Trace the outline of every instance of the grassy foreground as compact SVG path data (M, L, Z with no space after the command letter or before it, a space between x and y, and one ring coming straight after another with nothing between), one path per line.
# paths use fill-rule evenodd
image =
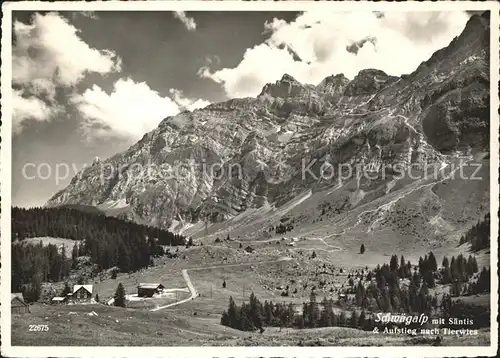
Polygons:
M92 305L67 305L57 306L35 305L31 306L31 314L12 315L12 345L17 346L187 346L288 346L307 345L334 346L431 345L434 340L422 336L412 337L405 336L377 335L373 333L349 328L334 327L299 330L291 329L267 328L263 334L256 332L243 332L219 325L219 315L201 313L195 316L187 316L173 310L153 312L112 307L98 304ZM481 329L478 336L444 337L442 344L450 346L489 346L490 329ZM49 326L49 332L29 332L29 325L42 324ZM92 311L98 315L89 315Z

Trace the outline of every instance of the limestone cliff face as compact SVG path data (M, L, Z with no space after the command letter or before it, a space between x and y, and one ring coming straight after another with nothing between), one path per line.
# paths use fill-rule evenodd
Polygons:
M105 160L98 161L75 176L68 187L53 196L47 205L75 203L98 206L108 212L142 222L168 227L175 221L190 223L200 220L221 221L250 209L268 205L280 205L304 190L317 190L335 185L336 181L319 180L311 176L303 177L304 165L318 175L324 162L334 166L347 163L377 166L398 163L406 167L413 163L446 162L448 153L487 148L489 131L489 19L485 16L473 16L460 36L454 39L449 46L438 51L411 74L395 77L374 69L362 70L351 82L342 74L329 76L316 86L302 84L286 73L281 80L265 86L257 98L234 99L191 112L187 111L163 120L155 130L145 134L141 140L124 152Z

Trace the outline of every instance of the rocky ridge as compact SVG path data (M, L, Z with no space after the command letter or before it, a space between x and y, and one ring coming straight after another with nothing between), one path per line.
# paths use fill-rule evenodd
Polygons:
M448 164L453 153L481 151L488 151L489 135L489 19L486 13L482 16L472 15L461 35L422 64L412 74L395 77L374 69L361 70L351 82L342 74L329 76L316 86L303 84L286 73L278 82L267 84L256 98L242 98L214 104L192 112L186 111L164 119L155 130L145 134L141 140L127 150L108 159L98 161L75 176L69 185L50 199L47 205L76 204L94 205L112 214L163 227L185 227L198 222L220 222L237 216L249 210L268 206L278 207L307 190L316 192L334 187L340 174L336 171L329 181L309 175L304 177L304 166L319 177L324 162L333 166L361 164L374 169L397 164L403 167L428 163ZM394 181L390 175L384 181L378 178L365 182L357 182L357 192L371 193L345 209L382 197L391 190ZM382 186L383 190L370 190Z

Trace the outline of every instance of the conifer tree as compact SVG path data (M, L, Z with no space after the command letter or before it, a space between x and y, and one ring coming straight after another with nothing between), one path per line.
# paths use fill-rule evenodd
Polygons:
M250 317L252 322L255 327L259 329L262 328L261 304L258 300L253 292L252 292L250 296L249 301Z
M333 325L333 318L334 314L332 305L330 301L325 297L322 301L321 303L323 308L320 315L320 320L319 325L322 327L329 327Z
M437 262L435 257L432 251L429 253L428 260L428 268L433 272L437 271Z
M341 312L338 317L338 325L342 327L345 327L347 324L347 318L344 311L341 311Z
M490 270L483 267L483 268L479 276L477 283L477 289L478 293L489 292L490 292L491 288L490 277Z
M479 270L478 271L478 266L477 261L475 257L473 257L472 265L473 269L473 273L477 273Z
M39 300L41 292L41 285L42 281L39 273L33 275L30 284L26 285L24 290L23 295L27 303L28 302L35 302Z
M449 261L447 257L445 256L444 256L442 264L443 267L445 268L449 267Z
M71 288L69 286L68 282L65 282L65 284L62 292L62 296L64 297L69 293L71 293Z
M364 286L360 280L357 286L356 287L356 291L355 295L356 303L358 306L362 306L366 294Z
M228 313L225 311L223 311L221 318L221 325L228 326L230 326L230 322Z
M413 283L414 283L416 287L420 287L421 283L421 276L419 272L415 271L413 275Z
M305 322L303 314L302 314L297 317L297 325L299 329L304 329L305 327Z
M123 283L119 283L114 295L114 306L123 307L127 306L126 305L125 290L123 285L121 284Z
M401 255L401 258L399 268L399 277L404 278L408 277L407 276L407 268L405 260L403 255Z
M239 310L234 301L232 297L233 296L230 296L229 301L228 313L229 319L229 326L233 328L238 328L239 324L238 323L240 314Z
M362 310L359 317L358 322L358 327L362 329L364 329L365 328L366 314L364 310Z
M350 326L354 328L358 327L358 318L357 314L355 310L353 310L350 317Z
M250 307L247 303L243 303L240 309L240 311L239 328L244 331L251 331L255 330L255 326L252 321L251 318L251 312Z
M452 279L451 272L451 270L449 266L448 266L443 269L443 273L442 282L443 284L447 284L451 283Z
M319 322L320 314L318 305L316 301L316 294L312 291L310 295L309 310L309 326L312 327L317 327Z
M398 265L398 259L396 255L392 255L394 256L391 256L390 265L390 270L393 271L397 271L399 266Z

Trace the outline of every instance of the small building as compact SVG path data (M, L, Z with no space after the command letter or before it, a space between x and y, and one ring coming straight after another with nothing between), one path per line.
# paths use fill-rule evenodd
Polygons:
M21 293L11 293L11 314L15 314L28 313L30 312L29 307L29 305L24 301L23 294Z
M138 294L137 292L138 297L152 297L155 293L159 293L165 288L162 284L158 283L141 283L137 286L138 290Z
M68 302L68 296L60 297L56 297L58 296L51 298L51 304L64 304Z
M74 285L73 289L73 293L71 295L71 300L74 302L91 302L92 298L93 289L93 285Z

